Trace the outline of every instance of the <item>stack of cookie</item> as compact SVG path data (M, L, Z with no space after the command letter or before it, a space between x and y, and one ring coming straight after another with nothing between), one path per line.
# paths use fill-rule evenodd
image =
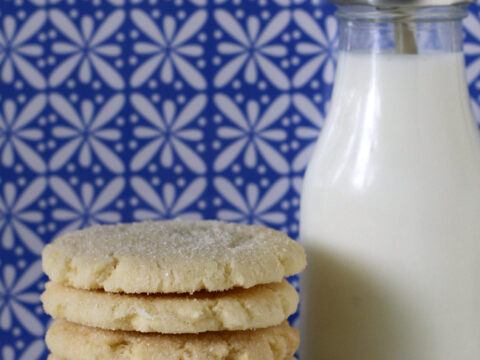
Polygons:
M61 236L45 248L43 255L43 267L50 279L42 298L45 311L56 319L45 337L51 353L50 360L181 360L273 360L290 359L299 345L299 332L289 326L286 320L297 308L298 296L295 290L284 278L302 271L306 264L305 254L301 246L280 232L260 226L251 226L213 221L161 221L93 227Z

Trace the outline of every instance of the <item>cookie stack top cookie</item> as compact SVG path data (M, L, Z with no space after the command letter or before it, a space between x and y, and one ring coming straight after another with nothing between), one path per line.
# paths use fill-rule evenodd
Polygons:
M135 293L191 293L205 290L210 292L228 290L235 287L248 288L261 284L279 282L285 277L301 272L306 265L306 258L303 248L281 232L261 226L253 226L215 221L158 221L140 223L97 226L63 235L45 247L43 254L43 265L46 273L52 281L77 288L91 290L100 289L110 292Z

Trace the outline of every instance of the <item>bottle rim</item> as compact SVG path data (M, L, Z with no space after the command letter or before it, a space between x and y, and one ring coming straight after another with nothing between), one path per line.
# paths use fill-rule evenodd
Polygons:
M450 21L456 21L461 20L468 15L466 3L455 5L428 7L409 7L405 6L399 7L377 7L366 5L351 4L345 5L339 5L336 14L341 20L347 20L365 22L380 22L391 23L400 22L404 23L413 22L427 22Z
M400 8L415 8L434 7L441 6L464 5L468 6L468 5L475 2L475 0L328 0L337 5L364 5L376 7L381 8L393 8L391 7Z

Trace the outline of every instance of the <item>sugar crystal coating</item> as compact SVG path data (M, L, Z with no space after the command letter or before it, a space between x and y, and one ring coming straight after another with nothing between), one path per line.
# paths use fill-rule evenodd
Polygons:
M188 359L209 360L276 360L283 359L294 354L299 344L299 335L297 330L290 327L286 321L280 325L263 329L239 331L209 332L198 334L180 334L172 335L105 330L87 327L61 320L55 320L46 335L46 343L51 352L61 358L73 360L111 359L134 360L184 360Z
M86 289L103 289L110 292L143 293L193 292L201 290L220 291L238 287L248 288L260 284L281 281L283 277L300 272L306 265L305 254L302 247L284 234L275 230L261 226L253 226L215 221L190 221L174 220L97 226L63 235L45 248L43 255L44 270L53 281L74 287Z
M258 285L249 289L237 288L229 291L215 292L197 292L193 294L122 294L98 291L76 289L56 283L47 283L45 291L41 297L45 311L54 318L67 320L75 323L104 329L177 334L184 333L198 333L207 331L242 330L262 328L279 325L295 312L298 304L298 295L296 290L285 280L279 283Z

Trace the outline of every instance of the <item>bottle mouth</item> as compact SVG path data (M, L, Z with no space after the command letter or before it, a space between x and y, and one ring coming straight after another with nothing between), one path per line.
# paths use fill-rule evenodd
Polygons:
M453 21L461 20L467 16L467 4L460 3L456 5L427 7L409 6L404 6L378 7L367 5L339 5L336 15L341 19L368 22L390 22L394 23L398 22L405 23L430 22Z
M414 7L419 8L432 7L443 6L468 5L475 2L475 0L328 0L337 5L366 5L376 7Z

